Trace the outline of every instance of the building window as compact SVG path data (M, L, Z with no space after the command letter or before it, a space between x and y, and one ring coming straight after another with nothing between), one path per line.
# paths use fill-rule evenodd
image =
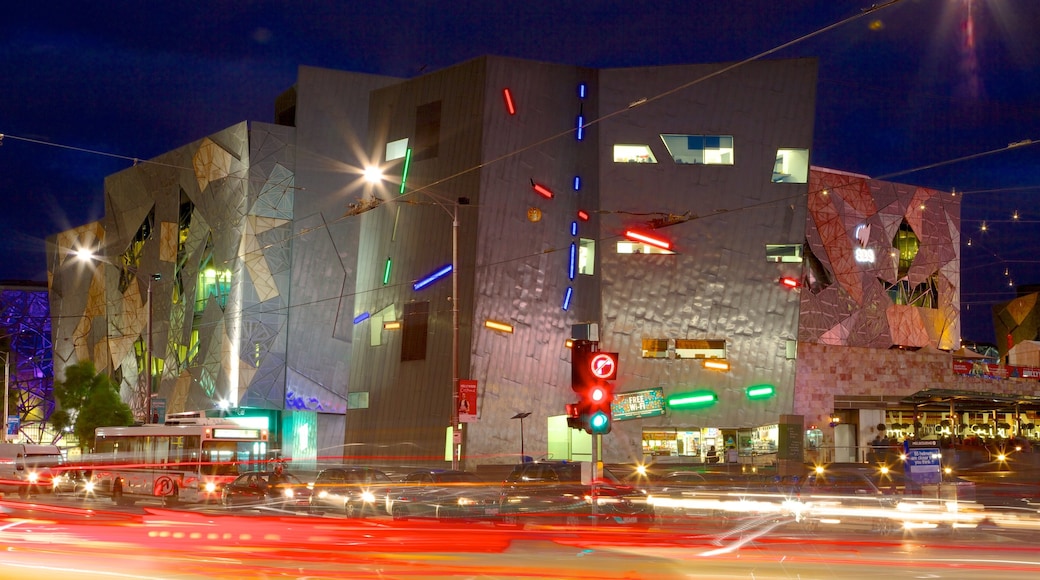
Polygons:
M803 184L808 182L809 158L809 153L808 149L778 149L771 179L772 183L796 183Z
M640 144L615 144L613 148L613 161L616 163L657 163L656 158L648 145Z
M397 320L396 315L396 309L392 303L372 316L369 322L370 332L370 346L380 346L382 337L384 323Z
M673 160L677 164L693 164L732 165L734 157L733 137L728 135L696 135L674 134L661 134L661 137Z
M434 158L438 157L439 136L441 121L441 100L417 106L415 125L415 145L412 157L414 161Z
M578 273L582 275L594 275L595 251L595 240L580 237L578 251Z
M365 409L369 408L369 392L349 392L347 398L347 409Z
M429 301L422 302L412 302L404 305L402 324L402 338L401 361L425 360L427 345L429 309Z
M726 359L726 340L706 340L684 339L675 339L675 355L677 359Z
M619 240L616 246L618 254L663 254L670 255L675 253L675 252L640 242L628 240Z
M385 161L389 162L398 159L404 158L406 154L408 145L408 138L399 139L386 144Z
M893 240L893 245L898 253L898 278L902 278L906 277L920 246L918 237L904 217Z
M777 263L800 263L803 261L802 254L803 244L766 244L766 255L767 261Z
M642 358L668 358L668 339L658 339L644 338L642 341Z
M814 296L833 284L833 278L831 274L821 261L812 251L810 247L806 243L804 257L806 263L804 284Z

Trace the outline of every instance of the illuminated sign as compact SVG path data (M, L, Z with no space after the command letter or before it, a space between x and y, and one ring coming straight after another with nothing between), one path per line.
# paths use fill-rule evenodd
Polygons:
M212 432L212 439L260 439L261 434L261 430L257 429L227 428L214 428Z
M616 394L611 404L611 414L615 420L624 420L663 415L665 408L665 400L662 387L645 390Z

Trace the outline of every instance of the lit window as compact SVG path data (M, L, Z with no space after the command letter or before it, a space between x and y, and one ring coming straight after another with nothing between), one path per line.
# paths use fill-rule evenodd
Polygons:
M613 159L615 163L657 163L656 158L648 145L628 144L616 144L614 147L614 154Z
M390 304L372 316L370 322L370 346L380 346L382 338L383 326L385 322L393 321L397 320L396 310L393 304Z
M580 237L578 251L578 273L584 275L594 275L595 251L595 240Z
M677 359L726 359L726 340L705 340L683 339L675 339L675 355Z
M779 263L802 263L802 244L766 244L766 255L767 261Z
M387 143L386 148L385 160L388 162L394 160L404 158L406 154L408 146L408 137Z
M668 358L668 339L654 339L644 338L642 341L642 358Z
M629 240L622 240L617 242L617 254L674 254L675 252L640 242L636 242Z
M662 134L661 137L674 162L680 164L732 165L734 156L733 145L733 137L728 135L702 135Z
M798 183L803 184L808 182L809 157L809 153L808 149L778 149L775 162L771 181L775 183Z

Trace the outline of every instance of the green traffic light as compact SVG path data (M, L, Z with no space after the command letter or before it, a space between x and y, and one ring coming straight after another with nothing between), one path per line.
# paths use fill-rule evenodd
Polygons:
M605 434L610 432L610 418L603 412L597 412L590 416L588 422L590 434Z

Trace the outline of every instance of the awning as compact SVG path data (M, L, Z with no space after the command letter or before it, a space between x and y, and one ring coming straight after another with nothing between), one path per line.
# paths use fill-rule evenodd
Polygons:
M1040 411L1040 397L1021 394L1003 394L947 389L924 389L902 399L902 403L922 408L934 408L948 411L952 403L953 407L958 410L967 411L975 410L982 411L1003 411L1008 412L1016 410L1023 411Z

